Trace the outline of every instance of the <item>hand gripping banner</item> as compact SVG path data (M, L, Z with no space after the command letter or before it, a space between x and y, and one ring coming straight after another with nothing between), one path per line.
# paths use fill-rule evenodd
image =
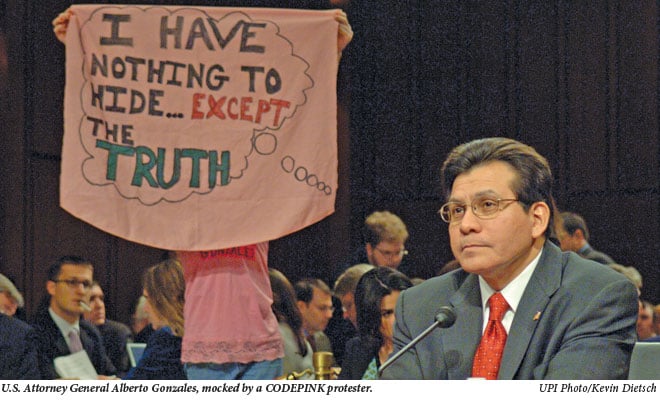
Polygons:
M338 25L331 11L246 8L75 5L66 35L66 74L64 131L60 193L61 206L74 216L113 235L153 247L174 250L207 250L233 247L275 239L304 228L333 213L337 188L336 95Z

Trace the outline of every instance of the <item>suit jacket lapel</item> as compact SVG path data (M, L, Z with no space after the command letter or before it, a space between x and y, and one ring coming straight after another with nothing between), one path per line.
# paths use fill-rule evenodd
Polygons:
M449 301L453 307L457 316L455 324L451 328L447 330L443 344L445 355L450 354L459 356L456 365L448 366L448 379L465 379L471 375L472 363L473 357L481 337L481 332L483 324L483 317L480 292L478 281L478 276L470 274ZM457 358L452 356L446 358L455 359Z
M58 356L71 354L68 346L66 340L55 322L51 317L48 312L46 307L45 315L44 313L42 317L43 325L44 329L52 342L55 349L55 353L53 354L53 358Z
M81 325L80 331L80 335L82 344L85 351L91 356L94 352L94 342L87 331Z
M509 332L498 375L498 379L513 379L523 359L538 322L538 316L542 316L545 309L552 295L559 287L561 283L562 259L560 250L547 240L541 258L524 291Z

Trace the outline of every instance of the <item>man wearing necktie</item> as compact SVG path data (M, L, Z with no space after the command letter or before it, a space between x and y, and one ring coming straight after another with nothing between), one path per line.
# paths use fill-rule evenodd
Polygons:
M65 256L56 261L49 269L46 287L49 296L41 302L32 320L37 338L37 351L40 372L43 379L70 378L76 377L61 377L56 373L53 362L55 358L72 354L85 350L100 378L116 375L116 369L106 354L99 331L90 323L81 318L84 306L89 300L89 294L93 279L93 265L87 260L77 256Z
M442 166L442 182L447 201L439 210L440 217L448 226L451 249L461 268L424 282L403 292L397 302L394 338L395 353L430 326L443 305L453 307L457 318L451 327L435 330L383 371L382 379L626 379L634 343L637 308L637 293L633 284L622 274L570 252L563 252L549 240L555 210L552 189L553 178L547 160L531 147L509 138L495 137L475 140L455 147Z

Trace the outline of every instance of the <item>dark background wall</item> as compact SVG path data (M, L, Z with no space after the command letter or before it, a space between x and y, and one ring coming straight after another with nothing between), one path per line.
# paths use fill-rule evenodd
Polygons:
M652 0L635 2L607 0L590 2L544 1L338 1L348 14L356 36L344 53L339 76L339 116L340 184L335 214L308 228L271 243L270 265L284 271L292 281L309 274L333 282L352 249L361 245L360 229L365 216L375 210L389 209L402 217L410 229L409 255L402 269L411 276L430 277L450 258L446 226L435 213L443 201L439 185L439 168L448 151L458 143L485 136L509 136L534 146L549 159L555 175L555 194L559 208L579 212L588 220L593 245L622 264L635 266L644 276L643 298L660 303L660 187L658 23L658 4ZM164 251L145 247L110 236L70 216L58 206L58 187L62 132L62 105L64 81L64 49L51 32L51 20L71 2L50 0L2 0L0 4L0 135L2 143L0 198L0 272L12 278L26 297L28 313L43 295L46 267L62 254L80 254L94 261L96 276L105 288L111 318L127 321L132 301L140 294L140 272L160 259ZM320 1L226 1L188 2L200 5L254 5L328 9L330 2ZM159 4L183 4L187 1L163 1Z

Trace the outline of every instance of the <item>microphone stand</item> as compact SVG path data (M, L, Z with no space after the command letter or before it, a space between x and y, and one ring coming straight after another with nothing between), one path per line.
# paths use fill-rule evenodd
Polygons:
M432 324L410 342L382 364L378 371L378 376L380 377L384 369L385 369L421 340L427 336L435 329L439 326L446 327L452 326L455 319L455 315L450 307L442 307L446 309L436 316L434 323ZM449 318L440 318L442 315L449 315Z

